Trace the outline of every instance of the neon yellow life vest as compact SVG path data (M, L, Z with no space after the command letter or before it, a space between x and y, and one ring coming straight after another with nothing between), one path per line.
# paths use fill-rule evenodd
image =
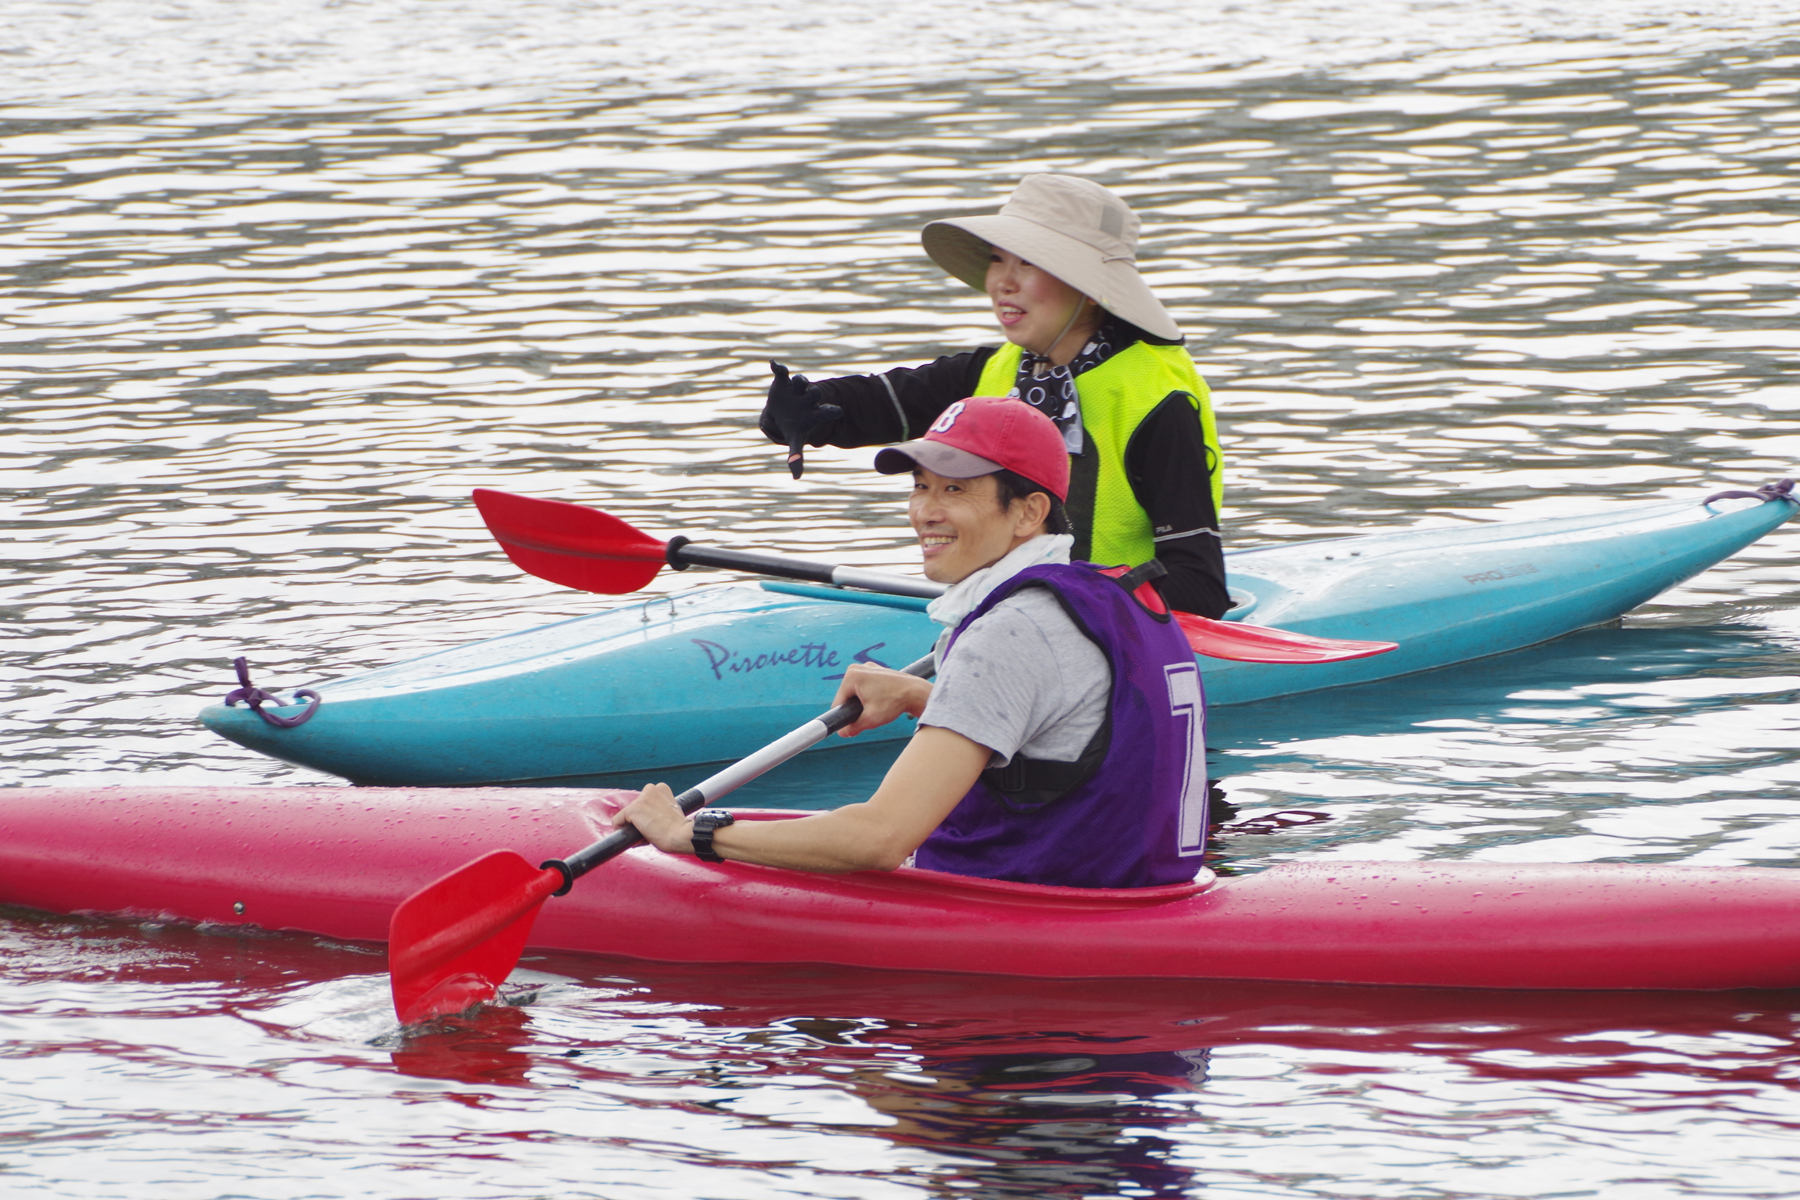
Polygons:
M1070 493L1066 507L1075 530L1074 557L1105 565L1137 565L1155 556L1154 533L1149 518L1133 493L1125 468L1125 452L1138 425L1172 393L1182 392L1198 413L1210 469L1212 499L1216 514L1223 508L1222 462L1208 389L1183 347L1138 342L1075 378L1086 452L1072 459ZM984 366L977 385L978 395L1005 396L1014 388L1023 350L1010 342L999 349Z

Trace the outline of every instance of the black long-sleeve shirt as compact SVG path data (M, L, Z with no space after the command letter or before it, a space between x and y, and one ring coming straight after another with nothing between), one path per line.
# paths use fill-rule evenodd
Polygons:
M1135 498L1150 519L1157 557L1169 571L1160 586L1171 607L1216 619L1230 607L1218 523L1210 482L1217 465L1207 450L1198 417L1184 393L1172 393L1141 422L1125 449L1125 470ZM878 375L842 377L815 382L821 403L839 405L844 416L815 431L810 444L849 448L906 441L923 436L931 422L952 403L976 394L979 378L994 349L982 348L939 358L923 366L898 368ZM1085 557L1088 545L1088 514L1070 513L1077 527L1076 557ZM786 444L766 410L760 426L773 442ZM1074 467L1079 474L1085 464L1078 458Z

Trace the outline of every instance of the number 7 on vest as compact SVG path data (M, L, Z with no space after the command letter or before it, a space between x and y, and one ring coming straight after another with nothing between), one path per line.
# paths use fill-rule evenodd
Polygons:
M1179 852L1183 857L1204 853L1207 831L1208 803L1204 704L1197 665L1190 663L1165 667L1172 716L1185 722L1187 729L1187 747L1186 766L1180 801Z

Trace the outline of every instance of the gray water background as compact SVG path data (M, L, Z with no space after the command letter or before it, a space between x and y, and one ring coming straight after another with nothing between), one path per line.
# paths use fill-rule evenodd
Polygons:
M650 529L896 569L914 562L895 491L858 452L819 452L797 486L753 427L771 356L819 376L913 362L996 339L983 299L945 278L916 247L925 220L992 209L1027 171L1076 171L1116 187L1147 217L1142 262L1214 389L1227 453L1229 544L1567 513L1764 482L1798 465L1800 23L1782 3L1468 3L688 5L301 0L271 3L10 0L0 12L0 476L7 575L0 601L0 784L330 782L217 741L192 721L244 652L264 685L286 687L585 612L607 603L518 575L486 537L466 498L479 485L598 504ZM1792 998L1498 1007L1446 998L1440 1022L1368 993L1207 991L1156 1008L1243 1026L1133 1101L1113 1078L1024 1101L966 1061L980 1038L941 1015L971 984L792 978L782 1019L683 974L559 961L540 1000L394 1051L376 962L355 949L13 915L0 928L0 1165L37 1195L901 1195L1742 1196L1792 1193ZM1302 808L1331 820L1222 842L1240 870L1315 856L1793 865L1800 834L1800 618L1792 526L1608 628L1464 668L1215 714L1214 765L1247 815ZM884 754L825 755L764 801L835 803L877 779ZM1019 1030L1057 1029L1055 990L993 984ZM1097 1036L1149 1018L1115 999L1066 1018ZM931 1022L884 998L938 986ZM936 1135L893 1114L945 1112Z

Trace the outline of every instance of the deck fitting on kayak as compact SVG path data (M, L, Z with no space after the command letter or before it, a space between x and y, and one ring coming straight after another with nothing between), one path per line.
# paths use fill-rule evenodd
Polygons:
M270 701L276 708L286 706L279 696L255 687L249 681L246 657L240 656L232 661L240 686L224 698L224 706L231 707L241 700L266 723L277 728L293 728L303 724L312 717L322 702L318 693L309 689L299 689L294 694L296 701L309 698L311 702L302 713L293 717L281 717L263 710L262 704Z
M1702 502L1704 506L1709 506L1716 501L1727 499L1753 499L1767 501L1781 499L1800 504L1800 500L1791 495L1796 480L1787 477L1763 485L1755 490L1728 490L1713 494Z

